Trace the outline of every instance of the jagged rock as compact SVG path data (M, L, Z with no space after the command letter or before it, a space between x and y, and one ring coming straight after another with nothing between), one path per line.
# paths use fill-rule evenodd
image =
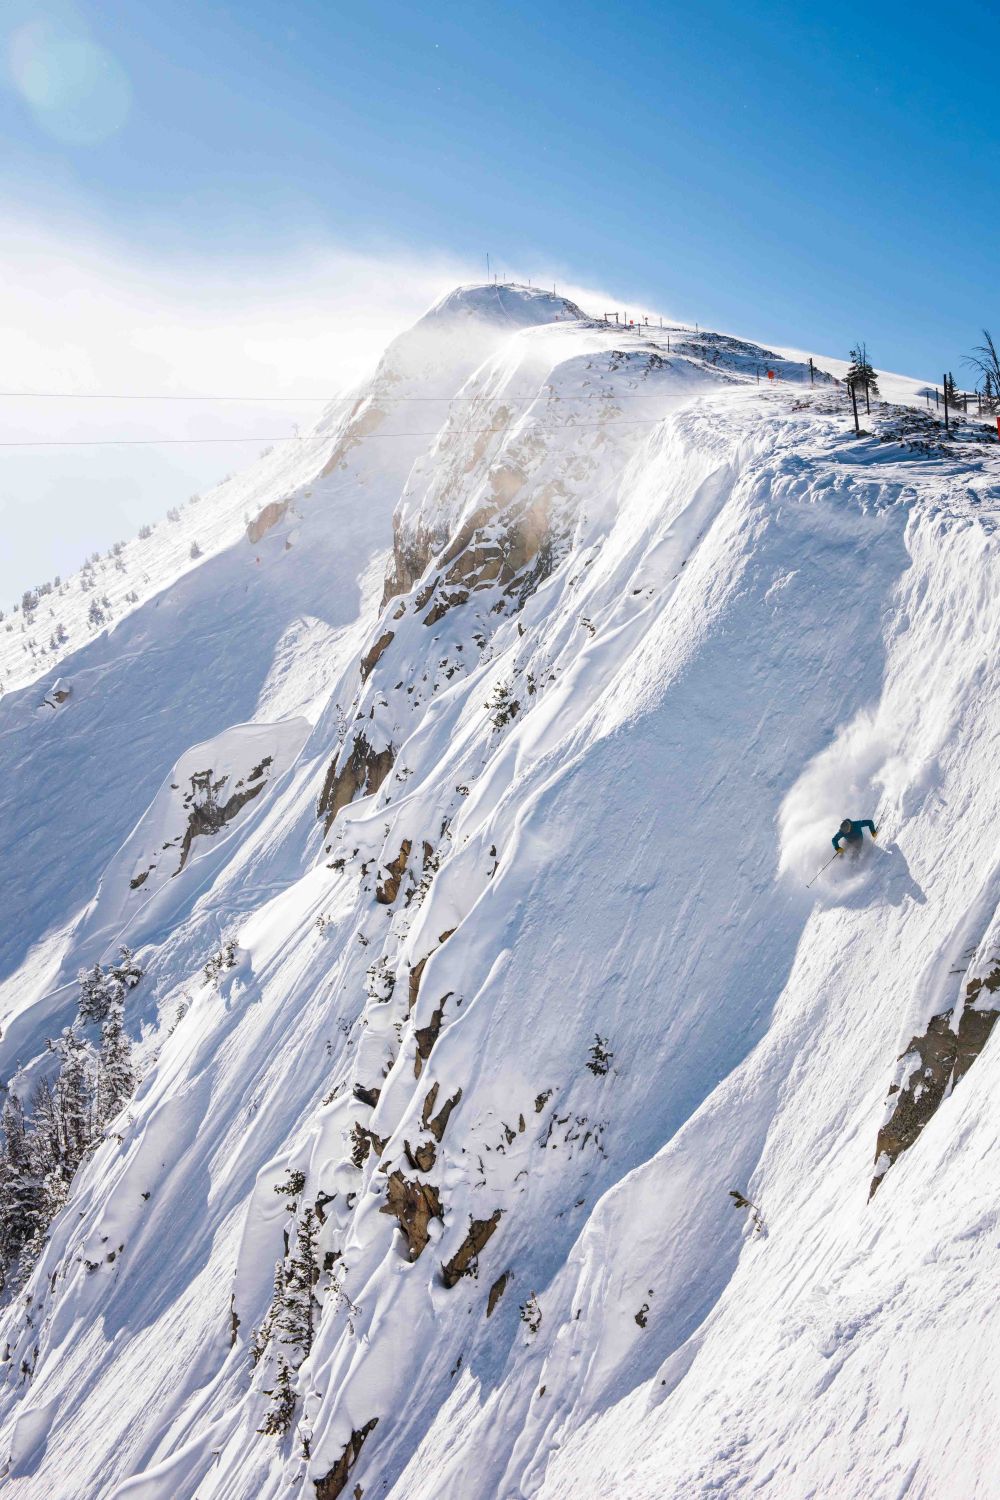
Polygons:
M381 1156L387 1144L387 1138L381 1138L368 1129L355 1122L352 1131L352 1140L351 1159L354 1166L360 1170L373 1148L377 1158Z
M377 1105L381 1091L379 1088L365 1086L359 1083L355 1083L353 1090L353 1095L360 1102L367 1104L373 1108Z
M984 978L973 979L967 986L965 1003L956 1032L952 1025L953 1010L948 1010L932 1018L924 1035L913 1038L898 1061L910 1064L904 1082L890 1087L889 1099L896 1098L891 1114L879 1131L876 1144L876 1171L870 1186L869 1199L874 1195L888 1170L903 1152L912 1146L945 1097L964 1075L983 1049L1000 1014L1000 1009L973 1008L983 990L991 994L1000 989L1000 970L999 966Z
M271 502L265 505L258 514L256 518L247 525L246 534L249 542L254 545L261 540L263 536L283 519L288 509L289 499L278 502Z
M391 745L376 751L368 742L362 731L355 736L350 752L345 757L343 750L330 765L318 805L317 814L328 830L341 809L350 803L360 791L367 795L374 793L382 784L392 767L395 753Z
M404 1151L410 1166L423 1172L429 1172L436 1163L436 1145L432 1142L426 1142L415 1148L411 1148L409 1142L404 1140Z
M408 1013L412 1013L417 1000L422 975L431 953L428 953L411 968L409 976L408 993ZM457 929L452 928L445 931L438 937L438 943L441 947L454 933ZM427 856L426 851L430 846L424 843L425 856L425 867L426 869ZM419 1076L419 1067L415 1076Z
M363 1427L352 1431L351 1437L338 1461L326 1475L315 1482L316 1500L337 1500L345 1488L351 1471L369 1434L377 1425L380 1418L376 1417L367 1422Z
M410 590L438 551L444 548L439 565L441 572L426 584L414 602L417 613L424 609L437 589L438 597L423 622L431 627L451 608L466 601L474 590L497 583L520 608L556 566L551 504L565 492L559 483L551 484L528 500L519 498L526 479L518 469L504 463L491 472L492 498L473 512L450 539L445 532L419 528L409 536L403 534L398 518L394 518L393 563L386 579L382 607L395 595Z
M953 1085L959 1081L985 1046L1000 1011L1000 1006L993 1008L982 1003L982 990L994 995L1000 988L1000 965L984 977L972 979L967 986L965 1004L959 1025Z
M377 663L394 638L394 632L386 631L378 639L361 660L360 669L362 681L366 681Z
M400 883L404 874L412 847L411 839L403 839L397 858L386 866L386 877L383 884L376 886L376 901L384 905L391 905L398 895Z
M443 997L432 1014L428 1025L415 1030L416 1053L414 1065L415 1077L419 1079L424 1064L429 1057L440 1031L443 1020L443 1011L445 1003L451 996L453 992L448 992Z
M422 975L430 954L427 954L412 967L410 971L408 985L408 1013L411 1013L417 1001L420 982Z
M491 1286L488 1294L486 1314L487 1318L491 1317L509 1282L511 1273L508 1269Z
M442 1139L451 1113L463 1097L461 1087L446 1101L436 1116L432 1116L439 1090L439 1086L436 1082L429 1091L422 1108L422 1123L439 1143Z
M441 1269L442 1280L446 1287L452 1287L465 1275L476 1275L478 1268L478 1256L493 1235L502 1217L502 1210L496 1209L489 1219L483 1220L470 1219L470 1228L457 1252Z
M71 684L60 678L48 689L44 696L43 702L51 707L61 706L71 697L73 689Z
M387 1201L378 1211L395 1217L408 1242L410 1261L415 1261L425 1249L429 1240L428 1227L431 1218L443 1219L438 1190L432 1184L417 1180L407 1180L398 1169L390 1175L387 1181Z
M259 795L266 785L266 773L273 760L269 755L250 772L244 785L238 786L224 804L217 803L215 795L219 783L213 783L211 769L192 777L192 794L195 799L189 810L187 826L182 840L180 862L175 875L180 873L187 861L194 839L200 836L213 835L228 823L248 803Z

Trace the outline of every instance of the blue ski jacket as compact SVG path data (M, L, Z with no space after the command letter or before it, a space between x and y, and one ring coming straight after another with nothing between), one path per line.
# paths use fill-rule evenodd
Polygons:
M851 827L850 832L846 834L839 830L833 837L832 842L834 849L839 852L841 839L850 844L856 844L862 841L864 828L869 829L873 837L877 831L872 820L867 820L851 820Z

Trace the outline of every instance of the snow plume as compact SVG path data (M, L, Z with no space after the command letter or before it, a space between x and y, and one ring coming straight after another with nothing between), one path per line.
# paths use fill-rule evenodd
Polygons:
M779 818L781 844L780 871L809 882L832 852L831 840L845 817L856 819L875 818L887 797L887 762L891 752L890 740L879 728L877 714L865 709L838 732L833 742L810 762L782 803Z
M102 549L249 461L266 440L308 430L329 397L341 393L370 371L386 341L405 328L461 276L462 268L445 255L414 258L401 249L366 254L335 244L302 245L265 261L248 257L240 267L205 254L180 260L138 249L75 223L54 227L8 217L0 257L0 389L15 391L274 397L282 400L134 402L31 400L9 401L0 437L18 441L211 438L211 443L148 448L10 449L3 451L0 520L5 542L0 570L0 602L15 597L29 583L72 571L95 546Z

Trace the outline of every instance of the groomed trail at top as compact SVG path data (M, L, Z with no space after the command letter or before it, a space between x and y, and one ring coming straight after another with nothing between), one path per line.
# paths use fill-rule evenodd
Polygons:
M1000 1056L990 1034L1000 982L1000 539L1000 450L985 431L931 432L904 382L855 437L842 384L749 342L683 327L624 332L538 289L459 288L387 349L372 379L289 455L279 451L135 544L95 582L111 617L98 631L78 583L38 605L45 635L63 619L70 642L40 666L17 638L0 634L0 910L0 1079L26 1104L54 1064L45 1043L75 1019L79 973L130 945L143 972L124 1008L141 1082L83 1160L28 1279L11 1266L0 1319L0 1470L16 1500L572 1500L717 1496L991 1497L997 1495ZM879 843L817 875L840 821L881 810ZM309 1304L307 1332L271 1311L276 1266ZM268 1431L285 1380L287 1430Z

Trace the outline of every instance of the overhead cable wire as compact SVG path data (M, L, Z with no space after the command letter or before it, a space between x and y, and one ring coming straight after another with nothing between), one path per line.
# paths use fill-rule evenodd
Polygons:
M38 448L108 446L150 446L182 444L269 443L329 443L338 440L335 433L306 435L206 437L119 439L0 440L0 448ZM388 438L431 438L443 435L459 436L509 433L516 430L514 425L500 427L462 428L448 432L444 429L413 432L370 433L366 435L366 441ZM601 422L571 423L543 426L543 430L568 432L631 425L653 426L665 419L664 418L628 419ZM538 431L540 424L533 424L531 431Z

